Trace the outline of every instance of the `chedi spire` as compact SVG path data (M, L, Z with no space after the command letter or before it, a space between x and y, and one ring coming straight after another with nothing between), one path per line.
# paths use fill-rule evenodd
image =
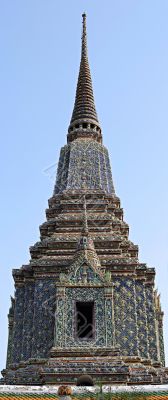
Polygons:
M93 92L91 75L90 70L88 58L87 43L86 18L86 14L83 14L83 25L82 38L81 59L78 80L74 107L70 124L68 131L68 143L80 137L86 137L94 139L98 141L98 142L102 142L101 128L100 127L96 111Z
M1 384L5 384L8 391L7 385L13 385L13 393L17 384L31 387L41 385L42 399L44 393L43 386L57 385L88 384L88 374L95 384L116 385L151 385L168 384L168 371L165 367L163 331L163 315L159 297L155 290L155 270L138 260L138 247L129 240L129 225L124 221L123 210L120 205L120 199L115 195L108 151L101 142L101 133L95 109L87 54L86 37L86 17L84 13L83 18L82 55L75 105L68 136L69 143L61 148L54 194L49 200L45 221L40 227L40 240L30 248L31 258L28 264L12 271L15 284L15 296L9 311L9 330L7 360L6 368L2 372L3 377L0 381L0 390L3 394Z

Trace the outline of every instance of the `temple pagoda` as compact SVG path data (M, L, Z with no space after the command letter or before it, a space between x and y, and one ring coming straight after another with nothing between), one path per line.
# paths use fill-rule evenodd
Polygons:
M83 13L83 25L81 59L75 101L67 136L67 143L61 150L53 196L49 199L46 220L40 227L40 241L30 248L31 258L29 264L13 270L13 276L15 284L15 296L11 300L11 307L9 311L9 333L6 369L2 370L3 376L2 383L8 384L31 385L56 384L66 383L72 384L79 383L84 374L90 377L94 383L99 382L110 384L155 384L168 383L168 372L165 367L163 332L163 314L160 303L160 299L155 288L155 270L138 260L138 247L129 240L129 227L123 218L123 210L114 188L108 151L103 144L102 132L96 111L87 51L86 17Z

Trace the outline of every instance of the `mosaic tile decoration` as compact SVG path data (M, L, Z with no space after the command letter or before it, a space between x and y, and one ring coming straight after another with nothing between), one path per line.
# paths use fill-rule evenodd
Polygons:
M95 141L84 139L78 139L67 145L61 149L57 173L57 175L54 194L62 193L61 192L66 189L101 189L108 193L114 194L114 188L112 179L110 162L109 158L108 151L104 146L100 144Z
M165 366L163 331L163 314L160 301L160 297L155 288L155 270L138 260L138 246L129 240L129 226L124 220L124 215L120 200L115 193L108 151L102 143L102 134L95 108L86 45L86 15L83 14L82 52L79 77L73 114L68 130L67 143L61 150L58 166L56 182L53 195L49 200L46 212L46 220L40 227L40 240L30 247L30 263L12 271L16 289L9 312L9 332L6 368L2 372L1 384L8 385L35 385L76 384L83 374L91 375L94 383L117 385L168 384L168 370ZM76 333L76 302L93 302L93 312L94 338L82 340ZM112 396L109 392L106 396Z
M107 381L124 382L128 379L132 382L145 382L152 383L166 382L166 374L159 363L156 371L153 366L144 367L142 360L151 358L157 362L161 359L164 367L164 352L162 332L162 314L159 297L154 290L154 271L139 263L138 259L134 257L134 247L125 236L118 233L109 223L111 216L120 211L118 199L114 197L108 197L108 203L103 194L99 194L100 202L95 200L95 194L89 195L87 206L91 211L87 210L87 222L89 229L89 238L82 237L79 224L83 217L81 212L80 195L75 193L73 197L62 194L57 204L57 195L52 202L49 210L55 211L54 205L58 204L64 207L65 220L60 212L61 229L74 218L74 213L71 208L78 206L77 221L76 226L78 233L69 234L66 227L62 234L54 228L54 232L46 236L44 247L41 241L33 249L31 263L20 270L14 270L14 276L16 283L16 295L9 312L9 338L7 383L25 383L26 379L30 379L29 383L43 383L43 379L47 379L51 384L53 373L55 381L61 382L59 374L64 373L64 379L71 384L74 378L70 374L70 370L74 371L75 377L85 369L92 374L97 373L102 374L102 380ZM50 353L53 348L70 350L76 348L78 353L85 347L89 356L96 347L102 349L101 354L103 355L106 347L125 357L133 357L133 362L129 359L129 364L121 366L118 359L113 363L100 358L98 365L94 359L90 363L80 360L67 363L64 359L62 368L57 360L50 366ZM95 323L96 341L87 343L81 342L74 337L74 301L91 301L95 303L96 316ZM101 207L103 211L103 219L97 214L97 207ZM66 251L73 251L73 255L69 258L65 255ZM108 250L116 253L109 256L103 252ZM118 227L122 228L122 220L118 219ZM95 221L91 229L89 225L90 221ZM92 213L92 219L88 217L88 213ZM101 227L105 230L101 236ZM98 235L94 232L98 227ZM121 263L116 263L119 257ZM110 211L107 218L108 208ZM112 289L111 294L107 292Z

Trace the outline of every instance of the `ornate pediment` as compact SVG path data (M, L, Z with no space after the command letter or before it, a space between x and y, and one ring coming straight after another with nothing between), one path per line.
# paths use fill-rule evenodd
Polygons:
M69 273L67 274L60 274L60 282L63 284L85 286L85 285L92 286L98 285L103 286L101 285L107 284L106 274L103 274L101 270L97 268L94 268L87 259L78 258L78 262L73 263L72 265Z
M89 263L84 261L82 264L77 266L76 269L71 272L70 271L69 278L70 282L74 283L75 284L90 284L88 285L102 284L103 282L103 277L99 271L94 269L93 268Z

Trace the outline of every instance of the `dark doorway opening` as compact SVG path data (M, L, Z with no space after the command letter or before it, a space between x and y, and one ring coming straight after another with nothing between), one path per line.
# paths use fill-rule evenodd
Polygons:
M77 337L83 339L92 339L94 336L94 302L76 302L76 327Z

